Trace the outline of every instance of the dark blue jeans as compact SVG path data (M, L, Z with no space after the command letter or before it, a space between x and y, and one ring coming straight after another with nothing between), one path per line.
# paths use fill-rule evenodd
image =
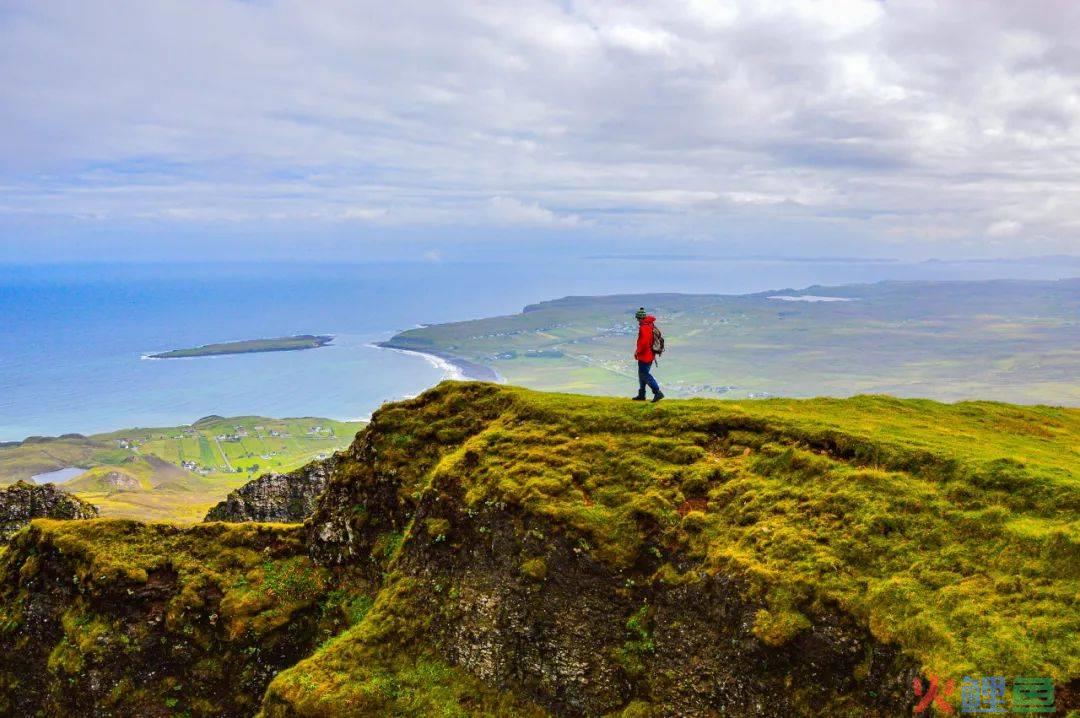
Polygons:
M650 372L652 362L646 362L638 361L639 389L639 396L645 396L646 386L650 387L655 395L660 393L660 388L657 382Z

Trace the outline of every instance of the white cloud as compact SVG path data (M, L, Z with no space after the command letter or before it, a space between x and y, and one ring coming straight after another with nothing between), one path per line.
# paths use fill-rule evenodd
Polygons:
M351 222L425 226L518 225L610 234L635 233L658 237L720 237L733 221L826 223L881 243L909 236L930 244L989 241L1033 251L1080 250L1080 38L1080 3L1029 5L1003 0L969 3L790 0L656 3L592 0L571 4L533 0L506 4L284 0L273 2L57 0L4 6L0 16L0 181L6 189L0 216L25 231L57 214L99 223L140 217L165 222Z
M986 233L993 237L1009 237L1018 235L1023 229L1023 224L1019 222L1010 220L1002 220L990 224L987 228Z
M509 197L498 196L490 199L488 205L489 211L488 216L499 223L521 225L564 227L575 227L581 225L581 218L572 214L558 214L536 203L525 202Z
M604 36L611 45L638 53L645 54L658 53L663 54L670 51L673 38L665 31L652 28L646 28L623 24L619 24L605 29Z
M386 208L364 208L356 207L343 210L339 215L341 219L348 220L375 220L383 218L388 214Z
M725 195L730 201L737 204L760 205L773 205L791 201L790 199L783 196L752 192L730 192Z

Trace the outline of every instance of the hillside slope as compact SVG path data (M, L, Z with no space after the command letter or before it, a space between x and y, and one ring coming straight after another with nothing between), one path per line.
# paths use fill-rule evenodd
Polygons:
M313 417L278 419L255 416L226 417L210 416L185 426L125 429L91 436L32 437L20 442L0 443L0 486L44 474L44 480L57 481L46 474L69 467L84 471L59 486L98 506L103 517L155 520L200 521L206 511L259 472L290 472L316 459L323 458L348 445L363 423L338 421Z
M1075 606L1080 584L1080 410L979 403L951 405L874 396L840 400L734 402L695 400L646 404L449 381L411 401L384 406L335 465L314 514L302 527L208 524L182 531L106 521L38 522L19 535L0 562L0 656L41 644L16 663L0 661L0 697L59 716L66 707L151 706L197 715L328 716L895 716L912 714L914 677L1035 676L1053 681L1058 708L1080 707L1080 617ZM139 624L147 600L171 617L151 640L187 641L179 663L153 654ZM198 685L214 661L226 661L245 676L230 698L220 684ZM294 634L269 671L255 673L246 650ZM140 679L150 669L156 680L128 703L95 687ZM101 625L136 642L121 662L110 638L101 649ZM33 675L51 686L37 705L21 691ZM296 610L277 611L283 591L299 600Z

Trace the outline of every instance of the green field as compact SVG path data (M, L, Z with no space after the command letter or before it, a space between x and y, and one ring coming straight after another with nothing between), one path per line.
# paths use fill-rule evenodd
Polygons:
M69 435L56 438L35 437L22 442L0 445L0 484L8 484L38 474L74 466L89 470L64 485L68 490L98 506L104 516L151 519L200 520L208 508L256 475L269 471L286 472L348 445L364 423L311 418L274 419L254 416L228 417L206 417L191 425L160 428L136 428L89 436Z
M191 348L173 350L149 356L154 359L189 358L235 354L304 350L325 346L334 340L332 335L297 335L296 336L218 343Z
M1058 281L900 282L784 290L741 296L664 294L566 298L532 305L520 314L412 329L393 337L388 346L460 357L495 369L507 382L539 389L628 396L636 390L636 366L632 357L636 333L633 312L642 304L658 318L669 348L654 371L668 395L737 398L836 396L875 393L943 400L990 399L1019 403L1080 404L1080 279ZM775 297L836 297L845 301L783 301Z

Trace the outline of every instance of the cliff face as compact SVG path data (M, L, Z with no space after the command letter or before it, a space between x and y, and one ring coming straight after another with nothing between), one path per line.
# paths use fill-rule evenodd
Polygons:
M1076 707L1080 673L1074 600L1080 587L1080 543L1068 527L1080 511L1080 497L1070 452L1080 436L1080 411L992 404L946 405L878 397L806 402L667 402L654 406L477 384L445 383L416 399L382 408L349 450L337 456L314 512L301 527L209 523L183 530L121 522L36 522L0 556L0 697L19 710L50 715L260 715L266 718L391 715L412 716L910 716L915 676L1045 676L1055 683L1057 708Z
M331 586L341 584L306 557L300 528L212 524L183 529L163 524L145 525L130 521L100 519L86 522L38 521L16 537L0 559L0 715L23 716L251 716L257 709L262 692L273 675L311 652L320 641L347 625L339 595L330 596Z
M711 574L683 559L664 569L663 557L651 556L619 569L594 559L579 539L565 533L561 525L500 504L470 510L460 490L445 484L416 505L413 529L394 559L394 571L382 590L396 597L391 612L404 623L392 644L451 666L525 703L516 711L565 716L636 715L667 716L896 716L911 712L911 679L919 674L917 661L875 638L851 616L834 606L804 607L806 626L772 645L756 633L760 612L769 610L769 601L738 574ZM334 705L356 705L353 715L390 715L401 709L391 693L371 693L374 676L349 666L354 650L383 661L381 643L347 633L337 644L295 670L316 678L317 690L305 693L288 670L273 683L264 704L264 716L314 716L332 713ZM336 674L357 688L319 696L318 690L335 685ZM369 544L376 557L386 550Z
M0 489L0 543L6 543L13 534L36 518L75 519L87 519L97 517L99 512L96 507L58 488L53 484L35 485L22 480L8 487Z
M261 476L229 494L227 498L212 508L205 517L204 521L218 521L237 522L250 521L296 523L303 522L314 510L317 499L324 489L337 459L333 458L314 462L287 474L270 473Z

